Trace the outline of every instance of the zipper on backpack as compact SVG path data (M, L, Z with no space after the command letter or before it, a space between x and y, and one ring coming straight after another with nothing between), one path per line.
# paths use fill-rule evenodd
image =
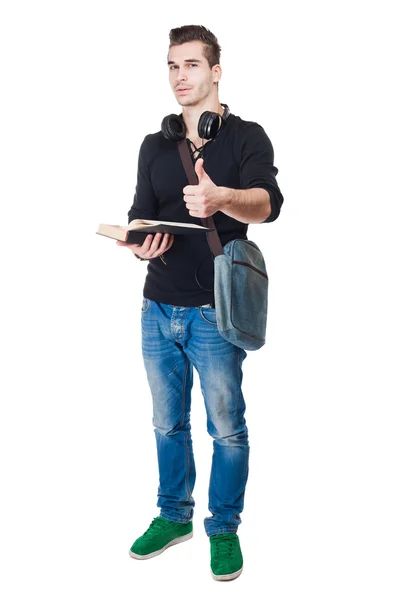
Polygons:
M258 273L263 276L268 280L268 275L255 267L246 262L242 261L233 260L232 263L242 265L250 268L254 270Z

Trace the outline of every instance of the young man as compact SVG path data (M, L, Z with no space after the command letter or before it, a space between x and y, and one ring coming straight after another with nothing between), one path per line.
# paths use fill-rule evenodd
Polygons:
M241 389L242 365L246 352L223 339L217 330L213 286L214 275L213 260L205 235L179 236L157 234L147 236L143 245L117 244L126 246L140 259L149 261L144 289L141 320L143 358L153 401L153 413L160 479L157 505L161 510L144 534L135 541L130 550L131 557L145 559L158 555L168 547L192 537L192 517L195 503L192 494L196 477L190 429L191 392L193 381L193 366L197 370L206 407L208 432L213 438L213 455L209 489L209 510L212 515L204 520L205 530L210 540L212 576L218 580L234 579L242 572L243 562L237 531L243 507L249 456L248 432L244 416L245 404ZM275 178L278 171L273 164L273 147L262 126L231 114L227 117L218 97L218 83L221 77L220 47L215 36L204 27L191 25L171 30L168 63L170 85L177 101L182 107L182 117L199 184L189 186L175 140L168 139L161 131L145 136L139 152L136 194L127 219L144 218L201 224L201 219L212 215L223 246L234 238L246 239L248 223L272 222L278 217L283 199ZM198 122L204 110L223 115L218 132L212 139L199 139Z

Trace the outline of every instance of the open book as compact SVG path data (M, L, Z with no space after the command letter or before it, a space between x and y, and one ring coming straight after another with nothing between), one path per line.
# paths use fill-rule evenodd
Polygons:
M111 238L133 244L143 244L146 236L150 233L154 234L158 232L179 235L190 235L212 231L213 229L194 224L174 222L139 219L135 219L130 222L128 226L100 224L96 233Z

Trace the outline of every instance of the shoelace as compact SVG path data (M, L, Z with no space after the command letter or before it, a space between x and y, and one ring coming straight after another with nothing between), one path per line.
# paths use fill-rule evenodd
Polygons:
M161 531L167 527L167 524L160 520L159 517L155 517L147 530L143 535L145 536L152 533L156 531Z
M236 542L236 538L232 536L222 536L221 538L217 538L213 540L215 547L215 552L219 558L226 558L232 555L233 548Z

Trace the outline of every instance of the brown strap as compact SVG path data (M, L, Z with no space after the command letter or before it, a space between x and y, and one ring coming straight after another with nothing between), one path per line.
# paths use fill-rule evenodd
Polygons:
M185 171L190 185L198 185L198 177L196 173L188 147L186 138L177 142L178 148ZM205 218L201 218L203 226L214 229L214 230L206 233L209 246L214 257L224 253L224 251L212 216Z

